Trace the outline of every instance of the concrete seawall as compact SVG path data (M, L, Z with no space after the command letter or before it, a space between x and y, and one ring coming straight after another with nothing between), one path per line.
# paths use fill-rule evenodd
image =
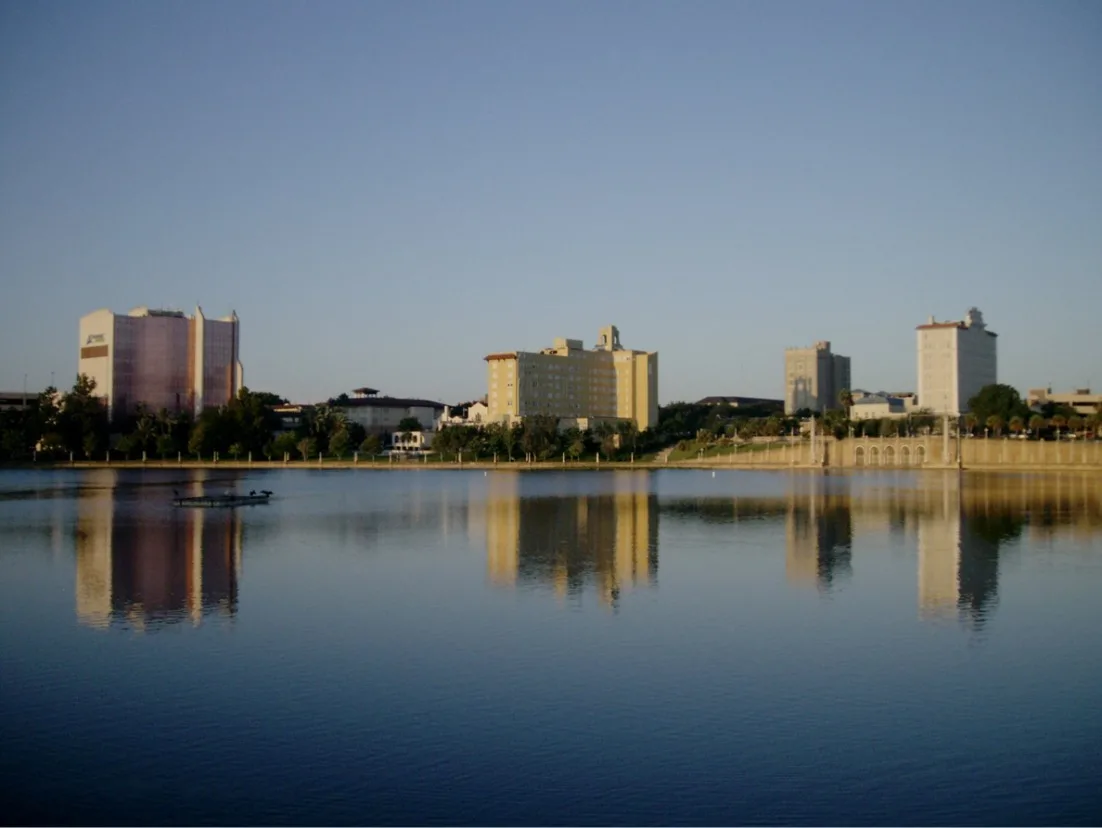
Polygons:
M969 439L958 441L935 437L906 438L863 438L847 440L823 439L793 443L778 443L777 447L695 459L668 462L656 461L616 462L573 461L527 462L519 460L447 462L322 460L300 461L219 461L169 460L41 463L34 468L79 468L276 469L390 471L479 469L544 470L589 470L679 468L733 468L749 470L820 469L855 471L895 468L941 470L962 468L971 471L1102 471L1102 441L1070 441L1048 442L995 439Z

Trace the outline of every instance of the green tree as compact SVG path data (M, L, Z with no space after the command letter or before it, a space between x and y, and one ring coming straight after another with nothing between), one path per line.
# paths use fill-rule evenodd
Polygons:
M518 433L519 429L515 426L505 425L501 433L501 440L509 460L513 460L513 450L516 446L519 435Z
M115 447L115 451L122 454L125 459L129 460L136 449L137 445L136 440L133 434L125 434L117 440Z
M572 460L577 461L580 456L585 452L586 447L584 435L580 430L575 428L570 430L566 440L567 452L570 456Z
M156 445L156 449L162 460L168 455L178 451L175 438L170 434L162 434L157 438Z
M545 459L557 450L558 442L558 419L547 415L534 415L526 418L521 427L521 435L520 440L525 451L537 459Z
M199 457L213 453L212 428L209 421L200 417L200 421L194 426L189 437L188 444L188 452Z
M1009 420L1009 429L1016 435L1021 434L1025 428L1025 421L1023 417L1016 415Z
M978 421L986 423L993 415L999 417L1001 423L1005 423L1015 416L1025 417L1029 415L1029 409L1022 400L1017 390L1006 384L992 384L984 387L968 401L969 412L975 415Z
M1000 435L1003 427L1004 421L1001 415L997 414L992 414L987 417L985 422L988 429L990 429L996 436Z
M969 413L964 416L964 425L967 433L973 435L978 424L979 420L976 414L972 413Z
M1041 414L1033 414L1029 420L1029 427L1033 434L1039 439L1041 431L1046 427L1047 423L1046 419Z
M297 451L297 440L294 432L288 431L277 435L272 442L272 453L278 459L282 460L285 455L292 454Z
M317 442L315 438L311 437L305 437L298 441L296 447L301 454L304 461L305 461L317 454Z
M637 451L638 442L640 433L635 420L624 420L617 424L617 430L621 449L629 449L633 453ZM723 433L726 432L727 424L723 423Z
M378 455L382 449L382 445L381 440L378 435L372 434L368 434L360 444L359 452L372 456Z
M62 395L60 407L56 418L58 433L66 450L77 453L83 452L89 458L106 448L108 437L108 423L107 410L102 399L95 395L96 382L85 374L79 374L71 391Z
M349 442L351 446L359 446L368 435L364 426L356 422L345 420L344 428L349 438Z
M239 456L246 453L245 448L240 442L235 442L229 446L229 452L235 461L239 458Z
M347 429L341 428L334 432L330 438L328 446L329 453L337 458L342 459L348 451L351 444L351 442Z
M1061 431L1068 423L1068 418L1061 414L1057 414L1051 418L1051 424L1056 431L1058 437L1060 435Z
M1069 417L1068 420L1068 426L1071 431L1077 433L1081 432L1086 422L1085 418L1077 414Z
M424 430L419 418L408 416L401 419L397 426L397 431L402 432L420 432Z

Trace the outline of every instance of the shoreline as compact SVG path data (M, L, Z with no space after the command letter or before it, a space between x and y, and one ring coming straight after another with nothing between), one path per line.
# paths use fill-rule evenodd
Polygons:
M18 464L0 466L0 470L102 470L109 469L132 470L195 470L270 471L275 470L388 472L401 471L470 471L474 470L545 471L650 471L663 469L794 472L817 471L831 473L859 474L884 471L1016 473L1057 472L1102 473L1102 464L971 464L963 466L938 464L835 466L816 464L765 464L695 461L677 461L670 463L615 461L600 462L578 461L566 462L486 461L417 463L361 462L329 460L320 463L316 461L231 461L86 461Z

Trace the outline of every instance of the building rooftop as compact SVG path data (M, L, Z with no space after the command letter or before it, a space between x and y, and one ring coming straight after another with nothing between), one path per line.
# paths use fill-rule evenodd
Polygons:
M358 408L367 407L394 408L427 407L442 410L446 407L443 403L424 399L369 396L363 397L354 397L344 401L331 403L334 408Z
M783 399L762 398L743 396L709 396L698 400L697 404L702 405L713 405L728 404L735 407L744 406L772 406L783 407L784 403Z
M929 316L926 323L916 326L916 330L950 329L955 328L963 330L975 326L994 337L996 333L986 329L982 314L978 308L971 307L964 320L938 322L933 315Z

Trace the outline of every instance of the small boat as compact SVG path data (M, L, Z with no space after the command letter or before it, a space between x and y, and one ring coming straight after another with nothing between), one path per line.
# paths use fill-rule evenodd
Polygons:
M204 508L231 507L264 504L268 503L273 492L265 489L259 492L251 491L246 495L227 492L221 495L207 495L182 497L174 488L173 492L176 496L173 501L173 505L177 507L197 507Z

